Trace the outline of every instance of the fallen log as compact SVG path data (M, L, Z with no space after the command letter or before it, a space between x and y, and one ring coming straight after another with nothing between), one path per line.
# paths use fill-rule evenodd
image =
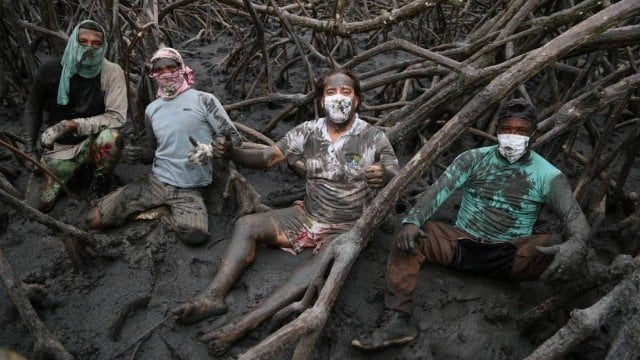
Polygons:
M582 296L587 292L593 289L620 279L636 269L640 266L640 257L634 259L627 255L619 255L607 269L595 275L581 281L565 286L561 292L543 302L539 305L523 313L515 322L521 330L525 330L536 321L547 314L560 309L564 306Z
M55 219L50 216L43 213L32 207L1 189L0 190L0 201L12 207L29 218L48 227L55 232L61 234L61 241L69 258L76 269L81 271L84 269L83 252L80 245L95 248L102 246L107 246L107 243L100 242L94 236L71 225L67 224ZM81 244L79 244L77 240L81 240Z
M55 219L52 217L39 211L13 196L0 189L0 201L1 201L11 206L31 219L41 224L46 226L55 232L69 234L88 243L95 243L96 239L90 234L71 225L67 224Z
M624 303L630 299L636 299L640 290L640 270L635 270L632 274L624 279L610 292L589 308L575 310L571 312L571 317L567 324L548 339L533 352L526 360L561 359L564 355L583 341L588 337L597 332L604 323L612 316L625 306Z
M631 315L619 331L607 355L606 360L632 360L637 359L640 352L640 341L638 341L638 334L640 334L640 297L636 292L636 295L629 305L629 308L626 312Z

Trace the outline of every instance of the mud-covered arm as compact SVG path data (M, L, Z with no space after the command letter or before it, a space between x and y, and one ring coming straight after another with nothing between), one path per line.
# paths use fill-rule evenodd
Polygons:
M145 164L151 164L153 161L157 147L157 140L154 133L152 128L151 119L145 114L144 124L145 128L145 134L144 141L142 147L141 162Z
M28 154L34 152L35 147L38 136L38 132L42 124L43 118L43 113L47 99L47 86L40 71L35 76L29 95L27 99L23 116L23 133L22 135L25 146L25 150Z
M376 142L378 143L378 147L376 157L379 161L378 162L383 166L384 172L384 183L387 184L400 170L398 161L392 146L384 132L380 132L377 136Z
M223 137L231 139L233 148L239 148L242 144L242 140L240 134L234 125L225 109L217 98L211 94L203 93L200 98L200 100L206 112L207 120L210 124L215 132L215 137Z
M103 65L101 76L105 93L105 113L90 117L72 119L76 124L78 134L83 135L91 135L96 134L105 129L110 128L120 128L125 124L128 104L127 103L126 84L123 70L118 65L107 63L110 65Z
M229 158L237 164L252 169L265 169L282 162L286 160L286 158L277 146L275 145L262 149L243 149L234 147L231 152Z
M587 221L587 219L575 198L566 177L562 173L551 180L549 195L547 201L550 207L560 218L562 222L563 233L565 240L587 242L591 235L591 227Z
M554 255L553 260L541 276L542 280L553 283L562 283L577 277L584 277L585 271L584 265L587 253L587 246L588 240L591 235L591 230L586 218L574 197L569 184L565 176L561 174L551 180L547 203L561 219L563 224L563 233L565 241L561 244L544 247L537 247L538 251L548 255Z
M473 155L469 152L465 152L456 158L441 176L437 180L432 186L420 195L414 207L410 209L406 217L402 219L402 224L413 224L420 227L430 218L454 191L465 183L469 177L469 173L473 165Z
M548 204L561 220L563 225L563 236L566 241L572 241L587 242L591 234L591 229L583 212L573 195L569 184L565 176L561 174L551 180L550 187L550 191L548 195Z
M365 176L368 184L371 188L378 189L386 186L399 171L398 161L392 146L384 133L380 131L375 138L376 149L375 156L375 164L365 167Z

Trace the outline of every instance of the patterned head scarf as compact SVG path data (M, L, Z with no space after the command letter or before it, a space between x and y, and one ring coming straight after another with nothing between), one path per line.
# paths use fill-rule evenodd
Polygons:
M69 95L70 80L76 73L84 78L92 78L100 74L102 63L105 57L107 48L106 33L101 25L91 20L86 20L81 22L76 26L71 34L67 44L61 61L62 69L57 96L57 103L61 105L66 105L69 101L68 93ZM100 28L103 35L103 40L102 45L98 48L94 48L82 45L78 43L78 36L81 26L89 23L95 25Z
M181 73L184 77L184 81L177 91L174 93L169 94L165 92L163 86L158 86L157 96L167 99L173 98L191 87L195 82L195 75L193 69L185 65L183 59L178 51L172 48L167 47L159 49L155 52L151 59L152 65L157 59L166 58L176 61L181 66Z

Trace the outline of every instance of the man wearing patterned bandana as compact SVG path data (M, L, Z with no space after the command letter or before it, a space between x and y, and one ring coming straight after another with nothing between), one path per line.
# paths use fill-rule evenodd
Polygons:
M312 248L315 253L327 242L349 229L361 215L364 208L376 194L398 172L398 163L391 145L383 132L358 118L356 111L361 100L360 86L356 77L349 71L338 69L327 73L317 83L316 93L325 112L325 117L303 123L291 130L275 145L263 150L251 150L234 147L224 141L213 143L198 143L191 154L191 161L199 161L208 153L217 151L240 165L257 169L266 168L285 161L293 162L299 160L305 163L307 181L305 201L298 201L291 207L268 212L244 216L237 221L229 246L215 277L207 290L195 299L172 310L177 322L190 323L227 312L225 297L242 272L254 260L257 242L281 248L296 254L307 248Z
M209 238L208 217L202 194L202 188L212 182L212 164L198 165L187 160L187 154L192 147L190 137L195 141L212 142L214 134L230 139L231 145L239 147L242 141L240 135L220 102L214 95L193 89L194 78L192 70L186 66L180 54L173 48L161 48L152 56L150 75L158 85L158 98L146 107L145 113L146 141L144 148L126 147L124 156L131 162L153 163L151 173L139 181L125 186L98 200L88 216L89 228L99 228L121 224L132 216L151 210L168 209L160 218L185 244L194 245L201 244Z
M24 115L24 134L25 152L34 158L37 140L44 150L40 162L66 184L83 165L92 165L95 169L89 195L90 200L104 195L110 175L120 157L123 143L118 130L125 123L127 110L126 88L124 74L121 68L105 59L107 46L105 30L95 22L86 20L76 26L70 37L62 57L57 57L43 64L36 75L26 105ZM25 198L28 204L43 211L53 207L62 186L47 175L38 173L31 163L25 164L32 173ZM38 137L39 130L43 122L49 127ZM48 116L42 119L45 112Z
M581 274L591 228L574 197L566 177L555 167L530 149L537 124L535 107L524 99L515 99L506 103L499 113L497 132L498 145L470 150L459 155L436 182L423 194L402 221L403 227L396 235L387 263L385 305L379 326L374 332L352 342L353 347L369 351L405 344L415 339L417 332L410 319L414 291L421 265L425 261L512 281L543 279L550 282L567 281L572 276ZM462 188L464 193L455 226L429 219L456 188ZM532 234L533 226L544 205L549 206L562 220L566 240L559 234Z

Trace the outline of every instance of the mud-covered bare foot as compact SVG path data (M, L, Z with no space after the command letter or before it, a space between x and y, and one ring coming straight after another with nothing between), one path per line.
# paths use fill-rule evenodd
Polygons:
M226 336L223 330L219 329L219 330L210 331L202 335L199 340L205 343L209 349L210 354L216 357L222 356L225 353L234 345L235 341L236 340Z
M227 312L228 308L224 300L211 299L203 297L199 297L191 301L186 302L175 308L171 312L176 322L183 324L188 324L200 321L211 317L221 315Z

